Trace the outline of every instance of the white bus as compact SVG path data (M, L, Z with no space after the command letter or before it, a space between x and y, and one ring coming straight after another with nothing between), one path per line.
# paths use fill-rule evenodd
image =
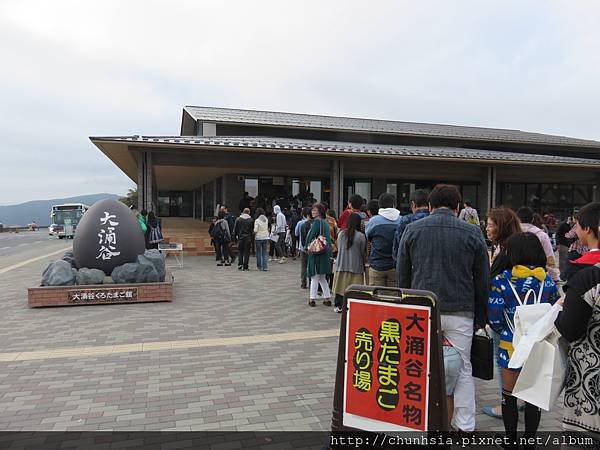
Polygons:
M52 233L60 239L69 238L73 238L77 225L83 215L89 208L89 206L81 203L74 203L72 204L53 205L50 216L52 223Z

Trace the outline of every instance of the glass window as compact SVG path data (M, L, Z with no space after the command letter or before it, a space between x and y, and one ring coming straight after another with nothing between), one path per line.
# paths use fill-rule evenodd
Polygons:
M204 185L203 188L204 212L204 217L206 221L211 221L215 214L215 207L213 195L214 195L214 182L209 182Z
M526 201L525 205L531 207L535 211L539 211L541 203L540 192L540 184L526 184ZM518 209L518 208L524 204L514 206Z
M478 204L477 187L476 185L463 185L462 188L462 196L463 200L469 200L476 209L478 208Z
M170 215L170 198L168 195L164 195L161 193L158 198L158 213L159 217L169 217Z
M513 209L517 209L525 204L525 185L523 184L504 183L502 186L502 204Z
M559 200L560 196L558 184L541 184L541 212L545 213L550 212L556 211L559 207ZM539 208L537 212L540 212Z
M367 200L367 201L371 199L371 183L369 182L355 182L354 190L356 194L360 194L362 198Z
M568 184L560 185L559 202L559 207L562 212L568 213L568 210L572 208L573 200L573 185Z
M300 181L297 179L293 179L292 182L292 195L295 196L299 195L300 191Z
M245 192L248 192L249 196L253 198L255 198L258 194L258 179L256 178L245 178L244 183L244 188Z
M397 194L398 185L395 183L387 183L386 188L386 192L393 195L397 200L398 192Z
M592 202L592 185L574 185L574 196L573 207L580 208L586 204Z
M310 191L318 202L320 202L322 197L322 182L319 180L314 180L310 181Z

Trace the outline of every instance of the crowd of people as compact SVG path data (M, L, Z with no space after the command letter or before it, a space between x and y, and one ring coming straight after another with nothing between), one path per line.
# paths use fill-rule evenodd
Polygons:
M589 203L557 228L558 264L548 231L528 206L514 211L506 206L490 209L483 229L478 214L469 200L462 201L459 191L452 185L438 185L430 192L416 190L410 196L411 214L402 215L396 207L394 196L385 192L376 200L365 201L360 195L352 195L339 217L327 204L310 199L301 207L294 204L275 205L267 211L261 206L251 214L252 205L246 197L240 203L241 215L235 218L224 205L210 227L218 265L231 265L236 259L230 243L237 242L238 270L249 270L249 256L254 250L258 270L267 271L271 260L283 264L287 258L300 259L299 287L308 290L308 306L315 307L320 298L324 306L333 306L335 312L342 313L344 292L350 284L359 284L427 290L436 293L440 306L450 423L454 429L469 433L475 430L475 392L470 356L474 331L490 328L494 337L498 376L500 405L483 407L484 413L502 419L508 436L516 437L519 411L524 409L526 438L535 436L542 412L532 404L519 405L512 392L520 371L507 367L513 351L513 318L516 306L530 302L530 291L536 292L535 301L552 304L559 302L564 307L554 326L571 345L565 396L565 426L581 431L600 433L600 398L597 387L600 353L600 251L598 247L600 203ZM587 382L592 375L597 384Z

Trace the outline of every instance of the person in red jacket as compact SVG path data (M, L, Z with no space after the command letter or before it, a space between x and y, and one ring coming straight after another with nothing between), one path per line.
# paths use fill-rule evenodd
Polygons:
M348 217L354 212L360 213L363 202L363 198L358 194L353 194L355 195L350 196L346 209L343 211L338 220L338 227L340 231L345 229Z
M569 274L569 281L574 274L583 269L600 263L599 233L597 224L600 222L600 202L594 202L586 205L576 214L576 223L574 229L579 241L589 250L574 260L570 261L572 269ZM568 281L566 286L568 289Z

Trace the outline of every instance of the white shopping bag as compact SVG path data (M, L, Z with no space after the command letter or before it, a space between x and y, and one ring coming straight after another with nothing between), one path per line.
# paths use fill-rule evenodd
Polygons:
M559 335L557 331L553 331L547 338L534 343L515 384L512 395L547 411L555 405L564 385L566 370L567 352L565 347L559 343Z
M508 367L512 369L519 368L523 366L536 342L541 342L555 330L554 323L563 307L558 304L533 304L535 305L517 306L514 318L513 346L514 350L510 358Z

